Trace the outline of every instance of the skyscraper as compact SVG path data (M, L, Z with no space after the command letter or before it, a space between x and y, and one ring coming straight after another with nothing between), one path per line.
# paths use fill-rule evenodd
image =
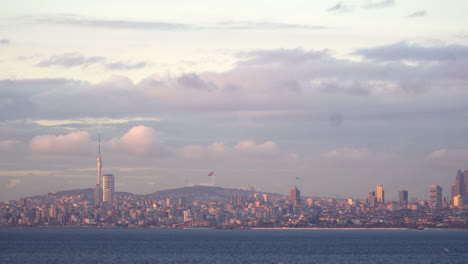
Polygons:
M294 187L290 189L290 200L293 201L294 205L294 206L298 206L298 205L300 202L300 190L296 187Z
M466 173L464 173L460 170L458 170L456 178L455 185L454 193L452 194L454 197L459 195L463 197L466 195L466 181L465 183L466 177Z
M408 191L404 190L400 190L399 193L399 200L400 204L407 204L408 202Z
M375 195L375 191L370 191L369 193L368 191L367 204L368 204L373 207L375 207L377 203L377 200Z
M438 185L431 185L430 188L430 201L431 207L436 208L441 208L442 206L442 188Z
M102 202L110 204L113 204L114 200L114 175L112 174L104 174L102 178L102 191L103 195L102 198Z
M381 204L384 204L385 202L385 197L384 192L383 185L380 184L376 186L376 194L377 202Z
M468 170L465 170L464 172L464 176L465 190L465 194L467 194L468 196Z
M103 201L102 198L103 194L102 187L102 177L101 173L102 167L101 153L100 148L100 131L99 133L99 140L98 151L97 164L96 162L97 168L97 181L96 185L94 189L94 202L95 204L99 204Z

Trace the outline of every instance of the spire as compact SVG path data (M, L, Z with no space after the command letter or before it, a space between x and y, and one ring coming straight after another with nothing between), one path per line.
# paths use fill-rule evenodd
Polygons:
M101 152L100 143L100 129L99 131L99 147L98 148L99 156L101 156Z

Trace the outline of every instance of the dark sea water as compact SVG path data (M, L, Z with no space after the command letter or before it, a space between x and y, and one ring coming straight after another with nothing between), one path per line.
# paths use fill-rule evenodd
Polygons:
M145 230L115 229L0 229L0 263L153 263L336 263L456 263L468 264L468 231L452 230L426 230L422 231L412 230L214 230L210 229L188 230Z

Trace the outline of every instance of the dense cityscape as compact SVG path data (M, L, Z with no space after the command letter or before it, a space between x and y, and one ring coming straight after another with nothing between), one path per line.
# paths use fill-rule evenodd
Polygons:
M298 187L290 188L289 196L257 192L252 188L247 191L214 187L214 171L208 174L213 180L212 186L195 186L182 192L168 192L163 196L134 195L130 193L115 193L115 178L113 174L102 174L102 162L99 142L99 153L97 159L97 183L93 189L58 192L0 203L0 227L65 227L184 228L326 228L348 227L353 228L414 228L437 227L468 228L468 170L457 172L454 184L448 197L442 196L442 188L438 185L430 185L428 200L409 201L407 190L399 190L399 201L386 201L384 186L380 184L368 193L367 198L363 200L314 197L302 197ZM234 194L227 198L221 199L209 195L218 191ZM202 192L202 197L188 194L188 190ZM303 180L296 177L298 184Z

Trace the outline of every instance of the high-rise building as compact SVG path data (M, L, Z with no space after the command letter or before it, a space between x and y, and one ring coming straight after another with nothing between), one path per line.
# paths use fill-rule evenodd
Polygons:
M460 196L464 197L466 194L466 186L465 179L466 181L465 174L460 170L458 170L456 177L455 185L454 190L453 197L460 195Z
M377 203L377 199L375 193L375 191L370 191L369 193L368 191L367 204L368 204L372 207L376 207L375 206Z
M441 208L442 206L442 188L438 185L431 185L430 188L430 201L431 207L436 208Z
M102 200L104 203L113 204L114 200L114 175L112 174L104 174L102 178L102 194L103 192Z
M465 190L465 194L467 194L468 196L468 170L465 170L464 172L464 176Z
M408 191L404 190L400 190L399 193L399 200L400 204L408 204Z
M94 202L95 204L99 204L103 201L102 198L103 194L102 187L102 177L101 173L102 169L102 164L100 146L100 133L99 131L99 136L98 155L96 164L97 166L97 181L96 185L94 189Z
M464 204L464 202L462 198L463 197L459 195L455 197L454 196L453 206L463 208Z
M384 204L385 202L385 197L384 192L383 185L380 184L376 186L376 194L377 202L381 204Z
M300 190L296 187L294 187L290 189L290 200L293 201L295 207L296 206L300 203Z

